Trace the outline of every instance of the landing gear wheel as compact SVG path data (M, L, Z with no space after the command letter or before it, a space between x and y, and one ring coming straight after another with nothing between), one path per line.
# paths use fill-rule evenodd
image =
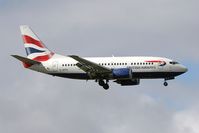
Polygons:
M168 86L168 84L165 80L164 85L164 86Z
M109 89L108 79L107 81L106 79L106 84L104 80L100 79L99 81L98 79L98 84L104 88L105 90Z
M106 83L102 80L99 80L99 84L100 86L104 86L105 84Z
M109 89L109 85L108 84L104 84L103 87L106 91L107 90Z

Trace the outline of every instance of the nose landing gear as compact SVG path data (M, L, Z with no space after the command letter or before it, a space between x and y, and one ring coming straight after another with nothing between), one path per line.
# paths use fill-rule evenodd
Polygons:
M164 84L164 86L168 86L168 83L166 81L162 84Z
M168 77L164 79L164 83L163 84L164 86L168 86L167 80L172 80L176 78L174 77Z

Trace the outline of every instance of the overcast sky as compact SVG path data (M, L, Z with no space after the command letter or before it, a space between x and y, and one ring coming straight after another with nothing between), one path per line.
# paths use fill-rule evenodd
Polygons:
M62 0L58 1L36 0L0 0L0 28L1 50L0 55L1 67L0 110L0 133L75 133L79 132L84 133L124 133L128 132L143 133L199 133L199 88L198 84L199 78L199 13L199 0L92 0ZM122 87L110 81L110 88L107 92L92 81L82 81L53 77L24 69L20 63L9 55L16 54L26 56L19 29L19 25L25 24L30 25L42 40L49 48L57 53L65 55L74 54L81 56L129 56L144 55L161 56L170 58L178 61L188 67L189 71L185 74L178 77L174 81L169 81L169 87L163 87L163 80L141 80L141 85L137 86Z

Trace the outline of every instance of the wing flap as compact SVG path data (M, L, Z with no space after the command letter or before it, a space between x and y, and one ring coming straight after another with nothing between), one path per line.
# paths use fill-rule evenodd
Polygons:
M80 63L77 63L76 66L77 66L82 70L86 72L87 72L91 69L89 67Z

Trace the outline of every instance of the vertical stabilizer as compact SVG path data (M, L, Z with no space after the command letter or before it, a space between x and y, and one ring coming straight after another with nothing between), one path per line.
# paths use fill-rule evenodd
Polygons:
M40 62L49 60L54 54L53 52L48 49L38 37L31 29L30 27L26 25L22 25L21 27L20 25L20 28L24 44L25 50L26 50L27 58L37 61L41 61Z

